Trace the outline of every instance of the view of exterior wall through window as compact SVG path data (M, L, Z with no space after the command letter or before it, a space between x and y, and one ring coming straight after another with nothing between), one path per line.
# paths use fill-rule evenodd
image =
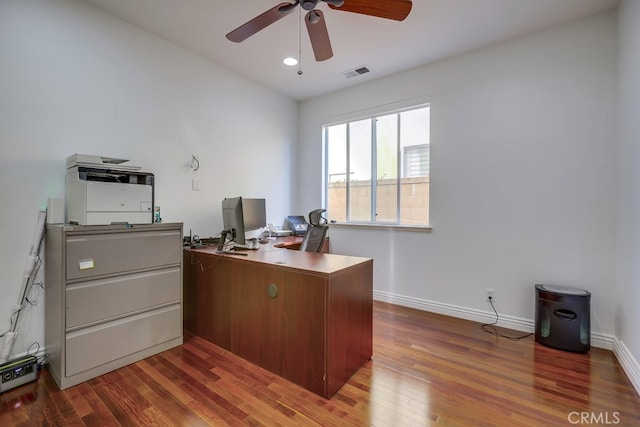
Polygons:
M404 225L429 225L430 147L430 108L428 104L413 108L342 123L324 126L324 135L326 159L325 187L327 218L335 222Z

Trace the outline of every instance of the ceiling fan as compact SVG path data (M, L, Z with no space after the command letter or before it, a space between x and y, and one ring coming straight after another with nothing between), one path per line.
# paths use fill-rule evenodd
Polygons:
M412 0L295 0L294 3L283 2L252 19L226 35L227 39L234 42L241 42L289 14L299 5L303 9L308 11L305 16L305 22L316 60L323 61L332 57L333 53L324 17L323 12L315 7L321 1L327 3L331 9L367 15L382 18L403 21L408 15L412 7Z

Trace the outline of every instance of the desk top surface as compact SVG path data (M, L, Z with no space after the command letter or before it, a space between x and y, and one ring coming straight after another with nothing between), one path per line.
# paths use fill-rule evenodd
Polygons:
M283 241L279 239L262 245L258 250L242 250L247 256L218 254L215 246L193 249L187 249L193 252L228 258L236 262L261 263L276 266L287 269L300 270L326 275L334 274L349 268L357 266L361 264L374 261L370 258L322 253L307 252L296 250L292 250L275 246Z

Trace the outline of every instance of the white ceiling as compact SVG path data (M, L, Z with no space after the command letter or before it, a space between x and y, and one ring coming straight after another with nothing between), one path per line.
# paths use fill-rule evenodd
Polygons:
M322 62L315 61L304 22L301 26L297 10L241 43L229 42L225 34L265 11L286 0L83 0L104 11L298 100L302 100L485 46L530 33L616 7L620 0L413 0L413 8L405 21L400 22L333 10L323 3L319 7L324 13L334 53L333 58ZM298 57L300 39L302 57L301 68L304 74L298 75L298 67L284 66L282 59L287 56ZM342 72L366 65L372 72L348 79ZM303 35L299 39L300 26Z

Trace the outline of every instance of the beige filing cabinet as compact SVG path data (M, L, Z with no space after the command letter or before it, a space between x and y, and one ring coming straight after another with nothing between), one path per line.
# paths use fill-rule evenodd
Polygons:
M87 226L65 225L47 225L45 259L45 343L49 370L59 387L64 389L176 346L182 344L182 223L161 224Z

